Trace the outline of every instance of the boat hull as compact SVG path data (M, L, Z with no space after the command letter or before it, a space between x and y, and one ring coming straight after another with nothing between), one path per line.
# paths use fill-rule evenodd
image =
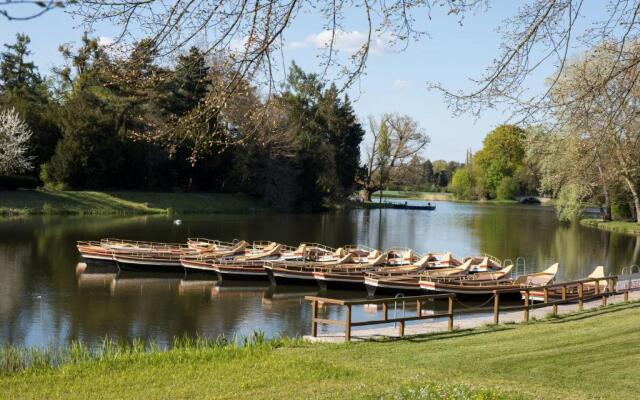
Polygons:
M264 281L268 279L267 273L263 270L249 269L241 270L243 269L221 269L214 267L217 276L219 280L242 281Z
M370 280L365 280L366 289L369 296L380 295L395 295L399 294L408 295L420 295L425 293L418 283L389 282Z
M359 277L355 276L353 277L336 275L322 274L314 273L314 276L320 288L324 290L356 290L360 291L365 290L364 279L363 275Z
M274 285L304 285L317 286L318 284L311 271L293 271L277 268L265 268L269 281Z
M147 260L141 260L125 258L116 258L116 263L119 269L123 271L142 272L180 273L185 273L185 270L179 261L155 260L151 259Z

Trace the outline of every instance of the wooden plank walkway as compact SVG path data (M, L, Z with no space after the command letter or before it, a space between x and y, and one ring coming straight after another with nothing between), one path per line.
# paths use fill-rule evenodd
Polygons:
M404 337L431 333L448 331L448 319L444 317L429 321L405 325L404 332ZM351 340L358 341L377 339L387 337L400 337L399 328L392 326L387 326L378 328L356 329L351 330ZM485 313L481 313L461 316L456 315L453 329L470 329L493 323L493 311L489 310ZM317 338L307 334L304 339L314 342L345 342L345 332L321 332L319 329ZM523 322L523 311L505 311L500 313L500 323ZM544 319L552 312L550 307L529 310L530 318ZM562 304L557 306L559 315L566 314L579 311L579 306L576 302L571 304ZM584 311L601 307L603 303L599 298L589 301L585 301L583 307ZM620 294L609 297L607 303L614 304L624 302L624 295ZM640 301L640 291L631 291L629 295L629 301Z

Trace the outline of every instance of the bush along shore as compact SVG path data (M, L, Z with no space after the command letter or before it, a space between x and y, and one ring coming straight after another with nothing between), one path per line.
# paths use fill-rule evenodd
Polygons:
M585 226L593 227L598 229L629 234L640 235L640 223L633 222L629 221L604 221L601 219L582 219L579 223Z
M640 303L632 302L521 324L489 325L474 329L432 334L420 337L345 344L312 343L298 339L278 338L269 340L261 333L236 340L194 338L177 338L167 347L135 340L131 344L107 340L93 347L76 343L60 348L29 349L6 345L0 348L0 393L9 398L65 398L71 395L80 398L250 398L254 399L293 398L428 399L500 399L635 398L640 388L640 382L634 374L625 373L629 366L640 363L640 347L628 345L640 341ZM602 376L611 377L603 383Z
M113 192L79 191L16 190L18 191L0 191L0 216L31 215L121 215L144 214L199 213L250 213L267 209L260 202L246 195L240 194L198 193L148 192L123 191Z

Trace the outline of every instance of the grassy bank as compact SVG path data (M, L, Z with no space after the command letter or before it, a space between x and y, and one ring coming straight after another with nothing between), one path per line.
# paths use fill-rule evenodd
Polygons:
M596 228L604 230L624 233L640 235L640 225L639 223L624 221L604 221L600 219L582 219L579 223L583 225Z
M542 398L548 399L635 398L640 390L640 381L628 368L640 363L640 347L632 345L640 340L640 303L629 303L526 325L503 325L403 340L345 344L312 344L294 340L264 341L259 336L243 347L213 341L182 343L167 352L137 344L129 348L106 346L91 352L80 346L71 349L60 367L46 367L47 361L19 373L0 368L0 393L9 398L231 398L276 399L284 398L451 399Z
M17 191L0 191L0 215L30 215L34 214L57 215L61 214L74 215L143 214L158 214L174 212L183 213L244 213L262 209L258 202L247 196L239 194L187 193L143 192L124 191L112 192L74 191L15 190Z
M384 190L382 192L382 196L388 198L409 199L416 200L439 201L445 201L452 200L454 196L450 193L440 192L430 192L408 191L398 191ZM381 192L375 192L372 196L374 203L379 197Z

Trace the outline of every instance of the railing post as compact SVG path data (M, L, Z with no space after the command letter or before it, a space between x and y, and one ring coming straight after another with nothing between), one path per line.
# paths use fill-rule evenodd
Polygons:
M600 294L600 287L599 283L600 281L599 279L595 281L595 294L596 296Z
M494 289L494 320L493 318L494 324L498 324L499 322L499 307L500 295L498 291Z
M530 293L528 289L525 289L524 309L524 321L529 321L529 295Z
M451 294L448 299L448 327L449 331L453 331L453 299L455 295L456 294Z
M345 332L345 340L350 342L351 338L351 306L352 305L348 304L346 305L347 309L346 319Z
M624 291L624 302L628 302L629 300L629 291L628 289Z
M583 311L583 298L584 286L582 282L580 282L578 286L578 292L579 308L578 306L579 311Z
M312 303L312 335L313 337L317 337L317 327L318 325L317 320L318 308L318 304L317 300L313 300Z
M422 301L418 300L416 302L417 311L416 313L418 318L420 318L422 316L421 307L421 302Z
M566 285L563 285L562 288L562 299L564 303L567 299L567 289Z
M405 321L403 320L402 319L399 323L399 336L402 337L404 336L405 326Z
M384 319L385 321L388 320L388 305L385 301L385 303L383 303L383 309Z

